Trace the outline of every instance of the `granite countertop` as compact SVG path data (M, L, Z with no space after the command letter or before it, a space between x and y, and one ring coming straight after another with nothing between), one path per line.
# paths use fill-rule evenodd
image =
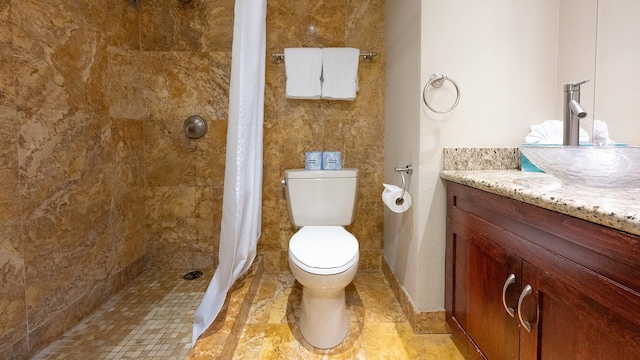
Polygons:
M440 174L442 179L465 185L557 212L630 233L640 236L640 188L630 189L609 189L586 187L577 185L565 184L553 176L542 173L522 172L518 170L443 170Z

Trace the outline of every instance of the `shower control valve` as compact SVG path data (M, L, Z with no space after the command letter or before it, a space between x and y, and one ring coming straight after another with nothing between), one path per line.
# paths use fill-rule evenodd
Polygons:
M199 139L203 137L207 133L208 127L206 122L201 116L197 115L192 115L185 120L183 124L183 129L187 137L193 139Z

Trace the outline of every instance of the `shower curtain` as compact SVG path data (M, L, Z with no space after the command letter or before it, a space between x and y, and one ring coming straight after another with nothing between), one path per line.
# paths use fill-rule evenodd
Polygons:
M222 218L219 253L219 264L199 307L194 314L193 327L193 344L213 321L222 307L228 291L235 281L248 270L255 257L257 242L260 235L261 219L264 91L266 40L266 0L236 0L235 7L228 123Z

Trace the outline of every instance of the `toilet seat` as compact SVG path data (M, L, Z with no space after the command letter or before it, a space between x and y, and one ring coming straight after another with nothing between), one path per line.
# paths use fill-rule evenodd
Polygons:
M345 271L357 263L359 256L359 249L357 239L350 233L341 226L304 226L291 237L289 244L289 257L295 264L303 270L313 274L326 275L337 274Z

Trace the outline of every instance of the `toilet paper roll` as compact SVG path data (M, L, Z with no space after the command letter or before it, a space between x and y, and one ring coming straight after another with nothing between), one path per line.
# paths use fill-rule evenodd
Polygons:
M342 170L341 159L341 152L337 151L324 151L322 154L322 166L323 170Z
M322 152L318 151L313 151L309 152L305 152L305 169L308 170L321 170L322 168Z
M406 211L410 208L411 204L411 195L406 191L405 191L403 199L399 200L403 190L399 187L394 185L387 184L383 184L384 188L385 188L382 194L382 200L385 205L392 211L396 213L402 213Z

